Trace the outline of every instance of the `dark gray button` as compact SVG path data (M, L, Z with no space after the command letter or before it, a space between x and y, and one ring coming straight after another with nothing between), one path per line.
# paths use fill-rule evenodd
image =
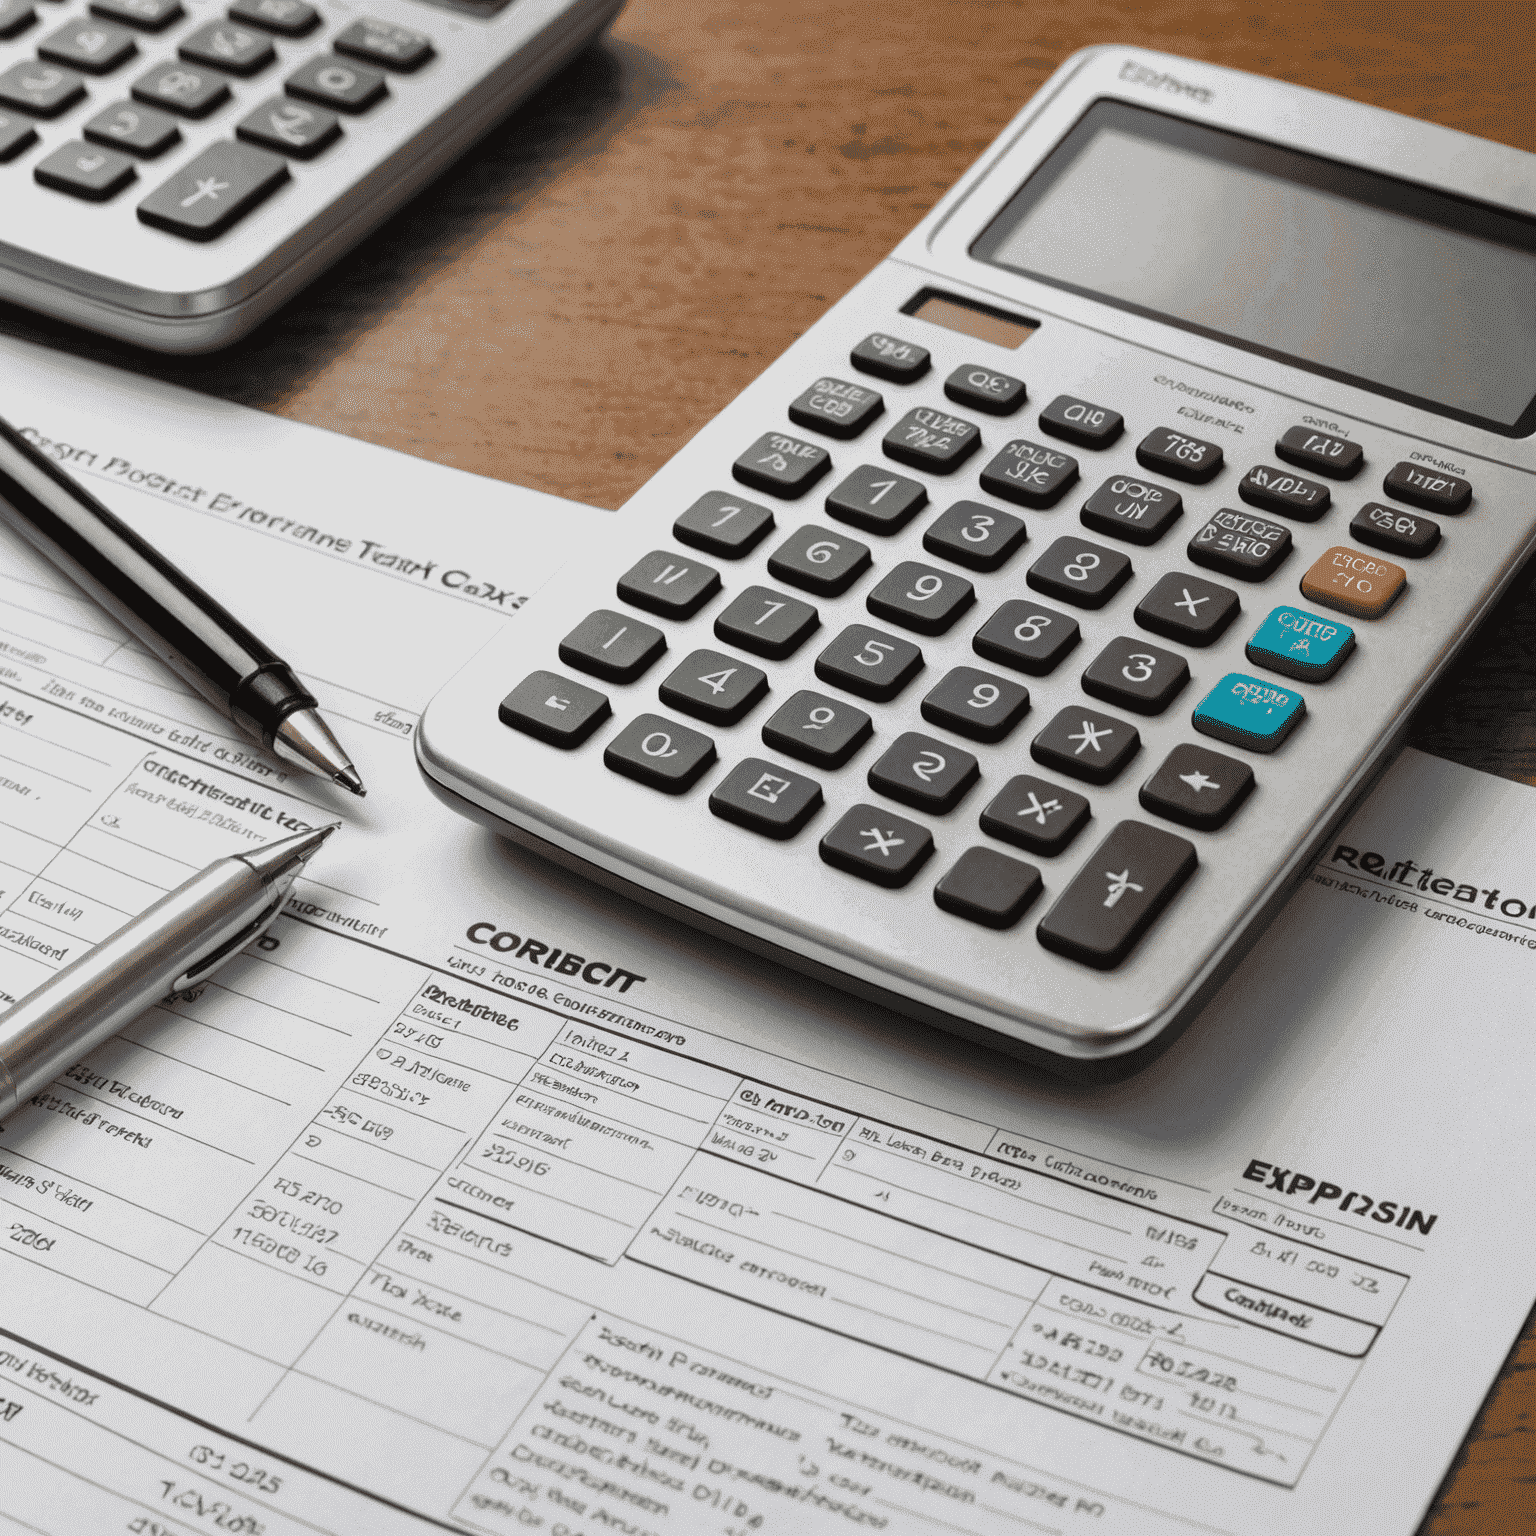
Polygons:
M1195 847L1183 838L1134 821L1122 821L1110 833L1037 927L1037 936L1043 947L1098 969L1110 969L1124 959L1197 868Z
M597 610L582 621L560 642L558 653L560 660L569 666L611 682L628 683L635 681L658 660L667 648L665 634L631 616L607 610Z
M926 407L909 410L886 434L882 441L883 453L899 462L937 474L948 474L959 468L981 445L980 429L974 424L945 412Z
M364 112L388 93L384 74L366 66L323 55L305 64L284 82L286 94L352 115Z
M850 361L853 366L863 372L897 383L910 383L923 376L930 368L930 354L925 348L881 333L874 333L851 350Z
M1091 818L1091 806L1086 797L1032 775L1019 775L1011 779L981 813L979 824L983 832L1043 856L1053 856L1066 849Z
M673 534L680 542L726 559L740 559L751 551L775 525L774 515L768 508L725 492L709 491L698 499L673 525Z
M108 22L87 18L67 23L39 42L38 51L40 58L94 75L101 75L116 69L137 53L137 44L133 34L124 28Z
M1366 503L1348 525L1351 535L1360 542L1408 558L1423 558L1436 548L1441 538L1441 528L1430 519L1377 503Z
M997 416L1010 415L1023 404L1028 394L1023 381L980 365L966 364L956 369L945 381L944 390L946 397L960 404Z
M242 140L302 160L310 160L342 135L337 115L325 109L299 103L277 95L269 99L251 113L237 125L236 136Z
M910 642L861 624L848 627L829 644L815 661L815 672L820 679L875 702L890 702L905 688L924 666L921 649Z
M429 37L417 31L373 19L361 19L352 23L334 38L333 45L337 52L355 57L400 72L412 72L433 56L433 46Z
M858 541L812 524L804 524L770 555L767 564L768 572L779 580L823 596L836 596L844 592L871 563L869 548Z
M1137 461L1145 468L1163 473L1181 481L1200 484L1208 483L1222 468L1223 452L1219 445L1190 437L1169 428L1156 428L1136 448Z
M973 638L973 649L982 656L1035 676L1043 676L1051 672L1078 643L1080 632L1076 619L1022 599L1004 602Z
M668 794L680 794L692 787L717 758L712 738L655 714L641 714L620 732L604 750L604 764L611 770Z
M91 0L90 11L95 15L128 25L145 32L160 32L185 14L180 0Z
M36 14L29 0L0 0L0 40L9 39L19 35L34 24L36 20Z
M884 809L857 804L822 838L818 849L823 862L883 887L894 888L906 885L934 851L932 838L927 829Z
M733 477L742 483L785 499L796 499L802 495L832 468L831 459L825 448L781 433L766 433L737 458L732 467Z
M715 620L714 632L721 640L773 660L784 660L819 628L819 614L813 606L782 592L755 585L744 589Z
M689 619L721 590L719 573L698 561L666 551L652 551L637 562L617 582L617 593L622 600L665 618Z
M999 569L1027 539L1024 521L1014 515L978 502L961 500L949 508L924 532L923 545L926 550L975 570L992 571Z
M1124 423L1121 414L1104 407L1067 395L1060 395L1040 413L1038 425L1043 432L1086 448L1101 449L1110 446L1122 434Z
M532 673L507 695L500 704L498 714L502 723L554 746L570 750L584 741L612 714L608 699L602 694L548 671L540 670Z
M1084 539L1068 536L1054 541L1026 573L1026 581L1030 587L1083 608L1096 609L1104 606L1133 573L1130 559L1121 552L1095 545Z
M1287 430L1276 443L1275 452L1283 461L1335 479L1349 479L1355 476L1364 463L1363 449L1358 443L1316 431L1303 425Z
M1085 671L1082 678L1083 690L1091 696L1145 715L1162 713L1190 679L1189 667L1184 657L1137 639L1118 637L1111 641Z
M976 757L948 743L914 732L907 732L898 737L867 772L868 787L912 807L936 814L951 811L980 777Z
M221 141L210 146L138 206L138 216L143 222L196 241L207 241L222 233L290 178L286 163L278 157L245 144Z
M0 107L10 107L40 118L58 117L86 95L83 78L74 71L26 59L11 66L0 74Z
M136 100L160 107L184 117L199 119L207 116L231 97L229 87L223 76L211 70L197 69L173 61L156 65L135 83L131 93Z
M1428 510L1446 514L1458 514L1466 510L1472 498L1472 487L1467 480L1410 461L1400 461L1384 476L1383 489L1391 498Z
M1187 547L1188 557L1196 563L1248 581L1261 581L1273 573L1288 555L1292 547L1292 537L1288 528L1259 517L1233 509L1222 509L1194 536Z
M1019 683L966 666L953 668L923 699L920 712L925 720L971 739L989 743L1000 741L1010 733L1030 708L1029 690Z
M10 112L0 112L0 164L9 161L37 142L38 136L30 121Z
M980 484L983 490L1002 499L1037 508L1053 506L1078 478L1078 462L1069 456L1025 439L1017 439L1007 444L981 471Z
M274 61L276 53L267 34L226 21L214 21L196 29L183 40L178 51L181 58L190 62L210 66L241 77L253 75Z
M1254 787L1254 774L1246 763L1191 743L1177 746L1153 776L1139 790L1139 800L1144 809L1200 831L1214 831L1225 825Z
M1140 733L1128 723L1082 706L1073 706L1059 712L1031 744L1031 754L1037 762L1087 782L1100 785L1108 783L1123 770L1140 749Z
M700 648L689 654L660 685L659 696L663 704L713 724L730 725L737 723L758 703L768 690L766 675L760 670L726 654Z
M809 690L800 690L776 711L763 727L762 737L766 745L821 767L836 768L843 766L873 733L869 715L844 701L824 696Z
M875 466L863 465L858 467L827 495L825 506L828 513L839 520L878 534L893 534L928 503L927 489L919 482Z
M822 789L815 781L760 759L748 758L731 771L709 797L709 808L714 815L778 841L787 839L800 832L823 803Z
M128 157L112 150L78 142L61 146L38 163L33 176L41 185L92 202L103 202L114 196L135 179L136 173L133 163Z
M1238 486L1238 494L1245 502L1299 521L1315 521L1327 511L1331 502L1331 492L1327 486L1274 467L1260 465L1250 469Z
M233 20L261 27L284 37L299 37L312 30L319 20L319 12L303 0L236 0L228 9L228 16Z
M942 910L1000 931L1016 924L1043 889L1043 880L1037 868L983 846L968 849L936 885L933 899Z
M864 386L830 377L823 377L806 389L789 407L788 416L797 425L820 431L837 439L852 439L865 429L884 409L883 399L879 393Z
M871 614L926 636L943 634L974 602L974 587L964 578L907 560L894 567L867 596L866 606Z
M1135 609L1134 616L1137 624L1153 633L1194 646L1207 646L1219 638L1241 609L1236 592L1199 577L1180 573L1169 573L1162 576Z
M1082 509L1081 520L1085 527L1140 545L1151 545L1161 538L1182 514L1182 497L1172 490L1135 477L1114 476L1104 482L1090 497Z
M157 157L178 142L181 134L174 119L155 109L134 103L123 103L104 110L88 121L83 128L85 138L95 143L107 145L144 159Z

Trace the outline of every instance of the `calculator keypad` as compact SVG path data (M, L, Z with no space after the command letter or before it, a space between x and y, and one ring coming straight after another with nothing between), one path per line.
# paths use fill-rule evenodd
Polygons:
M1009 735L1031 708L1029 690L1021 684L973 667L963 666L952 669L922 700L920 711L925 720L973 740L994 744Z
M138 216L142 222L197 240L212 239L232 225L290 178L285 160L244 143L228 142L211 145L139 205Z
M1023 519L984 503L960 500L947 509L924 533L923 546L927 551L974 570L988 572L1000 569L1026 540L1027 534Z
M133 163L126 155L84 143L62 145L38 164L34 173L37 180L44 185L87 201L96 202L108 200L134 180L137 174Z
M993 929L1006 929L1015 925L1043 891L1043 879L1036 868L986 846L969 848L934 887L934 902L945 911Z
M642 676L668 648L663 632L630 616L607 610L598 610L587 617L560 642L557 655L564 664L605 680L617 683L630 683Z
M927 489L922 483L881 467L862 465L853 471L827 495L825 505L827 512L836 519L870 532L887 535L898 531L928 504Z
M889 889L906 885L933 853L933 838L925 827L878 807L857 804L822 838L819 847L820 858L834 867Z
M821 626L817 608L789 595L761 586L752 586L743 590L717 617L713 627L717 638L760 656L773 660L784 660L795 652Z
M775 526L775 517L768 508L724 492L712 491L702 496L673 523L673 536L683 543L720 557L733 560L745 557Z
M1056 540L1029 569L1026 578L1029 586L1059 600L1087 609L1102 608L1133 574L1130 558L1119 551L1095 545L1084 539L1068 536Z
M380 71L332 57L322 57L304 64L285 80L284 88L289 95L354 116L370 109L388 93L385 78Z
M841 596L872 563L869 547L847 536L810 524L800 527L774 551L767 563L768 572L781 581L818 595L829 597Z
M713 738L658 715L646 712L636 717L616 735L604 751L604 764L613 771L668 794L682 794L692 787L717 758Z
M100 112L84 125L83 134L86 139L144 159L155 158L180 141L181 133L174 119L155 109L136 104L123 103Z
M1052 857L1067 849L1091 818L1090 800L1077 792L1027 773L1011 778L981 813L979 824L983 832L1042 856Z
M872 735L872 717L845 701L802 689L796 693L762 726L762 740L772 749L790 754L798 759L826 769L842 768Z
M944 742L916 732L903 733L868 770L869 788L911 807L940 815L953 809L979 778L979 764L974 756Z
M846 628L816 659L815 672L820 679L863 698L877 702L889 702L904 690L925 664L922 653L917 646L894 635L855 623Z
M817 782L782 766L749 757L732 770L709 797L709 809L717 816L780 842L796 835L823 804L822 788Z
M94 75L101 75L114 71L138 52L133 32L111 23L88 18L67 23L44 38L38 45L39 58Z
M1140 751L1140 733L1126 722L1085 707L1071 706L1060 711L1031 743L1031 754L1037 762L1090 784L1103 785L1112 781Z
M688 619L721 590L719 572L699 562L671 555L665 551L654 551L644 557L618 580L617 596L633 605L663 617L677 619Z
M658 693L661 702L669 707L716 725L732 725L745 716L767 693L768 683L765 673L730 656L716 651L700 649L691 652L661 684Z
M1046 508L1054 506L1079 477L1078 463L1074 458L1025 439L1016 439L1003 447L981 472L980 483L983 491L1027 507Z
M865 604L871 614L920 634L932 636L945 633L975 602L974 586L963 578L914 561L898 564L869 594Z

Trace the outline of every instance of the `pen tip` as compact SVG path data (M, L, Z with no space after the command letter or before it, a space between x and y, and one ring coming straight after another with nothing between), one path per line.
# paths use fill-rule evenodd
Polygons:
M365 797L367 792L362 780L353 767L349 766L334 774L334 781L359 797Z

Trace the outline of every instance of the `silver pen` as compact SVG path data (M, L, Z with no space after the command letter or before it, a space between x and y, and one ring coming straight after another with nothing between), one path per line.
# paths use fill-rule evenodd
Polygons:
M160 899L90 951L62 969L0 1016L0 1121L153 1004L195 986L265 931L281 912L292 885L310 857L336 829L338 823L218 860Z

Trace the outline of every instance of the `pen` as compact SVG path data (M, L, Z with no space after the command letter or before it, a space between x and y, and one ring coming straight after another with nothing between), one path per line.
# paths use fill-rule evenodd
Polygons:
M0 517L75 582L196 691L286 763L332 780L359 796L366 793L360 776L319 712L316 698L304 688L291 668L218 603L5 422L0 419Z
M267 929L277 917L298 874L339 823L218 860L164 896L93 949L70 963L0 1016L0 1121L150 1006L201 982Z

